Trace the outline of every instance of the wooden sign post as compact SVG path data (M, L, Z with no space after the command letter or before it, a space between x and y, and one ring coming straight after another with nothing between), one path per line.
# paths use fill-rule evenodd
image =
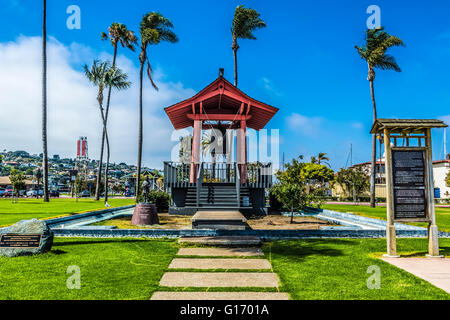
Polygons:
M448 127L445 123L439 120L401 119L377 119L372 128L371 133L379 135L383 137L385 152L386 196L387 204L387 227L386 231L387 245L387 257L398 257L396 249L396 239L395 222L428 222L428 257L439 257L438 230L435 217L434 198L434 188L432 159L431 128Z

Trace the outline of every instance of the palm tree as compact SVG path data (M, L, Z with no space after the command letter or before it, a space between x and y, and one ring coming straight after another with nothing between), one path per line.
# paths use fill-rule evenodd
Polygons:
M44 193L43 196L44 202L49 202L48 185L48 161L47 138L47 44L46 40L47 36L46 27L46 0L43 0L43 24L42 47L42 131L43 153L42 165L43 169L43 189Z
M102 120L103 129L107 146L107 157L109 160L109 140L107 131L106 120L103 108L103 103L104 97L103 92L105 88L111 87L120 90L130 88L131 83L127 81L128 76L119 69L115 67L111 67L109 62L102 62L98 60L95 60L90 70L87 65L84 66L85 74L89 81L98 87L97 101L99 105L99 108ZM108 199L108 176L105 174L105 204Z
M206 156L210 153L212 161L212 171L211 178L214 179L215 177L215 171L216 157L217 157L214 143L216 138L212 133L205 133L203 136L201 144L202 146L203 151L203 155Z
M142 152L143 128L143 116L142 118L143 108L142 94L143 86L143 72L145 63L147 62L147 75L154 89L158 91L158 88L151 77L152 69L147 54L148 45L156 45L163 41L167 41L173 43L177 42L178 38L172 30L173 26L172 22L159 13L157 12L151 12L146 14L145 14L140 24L141 46L141 52L139 56L140 66L139 110L139 122L138 145L138 152L137 169L135 194L136 198L136 202L138 202L140 191L140 187Z
M249 8L245 8L244 5L240 5L235 9L234 17L231 30L232 36L232 48L234 56L234 79L235 77L234 85L237 86L238 77L237 66L237 51L239 48L237 41L238 38L243 39L250 39L254 40L257 38L253 35L253 31L261 28L266 27L266 22L260 19L260 15L255 9Z
M390 35L384 31L384 27L380 27L373 29L368 29L366 32L365 46L363 47L355 46L361 58L365 60L368 66L368 75L367 80L369 81L373 108L373 121L375 122L377 118L377 114L374 91L375 68L378 68L382 70L393 70L397 72L401 72L401 70L393 56L386 54L387 50L395 46L404 46L403 42L400 38ZM371 207L375 207L375 183L376 149L376 135L373 133L372 140L372 152L371 167L370 190L370 203Z
M112 45L114 49L112 68L116 66L116 61L118 45L120 43L122 47L127 48L134 52L137 42L137 38L134 34L134 32L127 29L126 25L114 22L108 29L108 34L101 32L101 39L104 40L110 39ZM100 186L102 166L104 145L105 141L106 133L103 131L101 146L99 169L98 171L96 188L95 199L99 201L100 195ZM111 93L112 87L109 87L108 90L107 101L105 115L105 122L107 123L108 119L110 103ZM108 176L109 166L109 155L107 158L105 170L105 182ZM110 153L110 149L107 152L108 156Z
M317 157L316 156L312 156L311 159L311 163L316 163L320 165L321 163L322 162L330 166L328 162L330 160L326 153L319 153Z

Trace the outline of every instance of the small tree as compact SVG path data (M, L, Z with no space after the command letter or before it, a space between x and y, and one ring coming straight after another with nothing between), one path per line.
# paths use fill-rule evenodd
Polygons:
M76 201L78 201L78 197L79 193L83 191L83 187L85 186L85 180L83 176L84 175L78 174L74 182L75 193Z
M25 188L24 175L22 171L16 169L12 169L9 177L11 184L13 188L13 192L16 197L16 199L19 195L19 191ZM17 202L17 198L15 201L13 196L12 201L13 202Z
M123 192L124 192L125 188L125 187L122 183L118 182L117 182L112 185L112 190L115 194L119 194Z
M356 202L361 194L369 190L370 184L369 178L365 172L359 167L357 168L350 168L346 169L342 168L337 174L336 181L341 187L347 195L353 195L353 200Z
M320 206L323 200L327 184L334 179L333 171L326 166L313 163L309 163L299 162L304 158L300 155L299 160L293 159L292 163L286 164L284 171L279 171L275 174L278 181L273 187L271 191L276 198L283 206L283 207L291 212L291 224L293 221L293 217L294 211L298 211L313 205Z
M284 208L288 209L290 211L291 215L290 223L293 223L293 217L294 211L298 211L302 209L306 204L306 198L303 192L303 187L301 183L290 181L285 181L287 180L291 180L287 177L279 177L280 180L286 180L281 183L274 185L273 189L273 193L276 197L282 204ZM284 171L282 175L283 176L286 171Z

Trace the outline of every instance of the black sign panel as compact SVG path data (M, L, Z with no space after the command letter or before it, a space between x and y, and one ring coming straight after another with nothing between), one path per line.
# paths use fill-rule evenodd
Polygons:
M1 235L0 240L0 247L21 248L38 248L40 245L41 239L41 235L39 234L4 234L6 235Z
M393 196L394 200L394 219L422 219L427 218L426 174L425 150L392 150L393 185L394 192Z

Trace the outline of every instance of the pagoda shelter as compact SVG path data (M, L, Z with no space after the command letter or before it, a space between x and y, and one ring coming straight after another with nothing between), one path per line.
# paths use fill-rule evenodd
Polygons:
M164 182L166 190L171 193L171 205L168 213L185 214L193 214L199 210L238 210L242 212L263 214L265 210L265 189L272 186L272 168L271 163L249 164L247 160L247 128L262 130L279 109L261 102L250 97L233 85L223 77L223 69L220 69L218 78L202 90L192 97L164 109L173 126L177 130L193 127L193 137L187 141L188 148L184 149L183 162L164 162ZM211 130L209 141L212 147L209 153L213 161L204 163L201 156L204 148L202 144L202 130ZM236 142L235 151L233 145L234 135L236 135ZM232 157L234 150L236 157L236 162ZM223 162L216 161L217 158L222 158Z

